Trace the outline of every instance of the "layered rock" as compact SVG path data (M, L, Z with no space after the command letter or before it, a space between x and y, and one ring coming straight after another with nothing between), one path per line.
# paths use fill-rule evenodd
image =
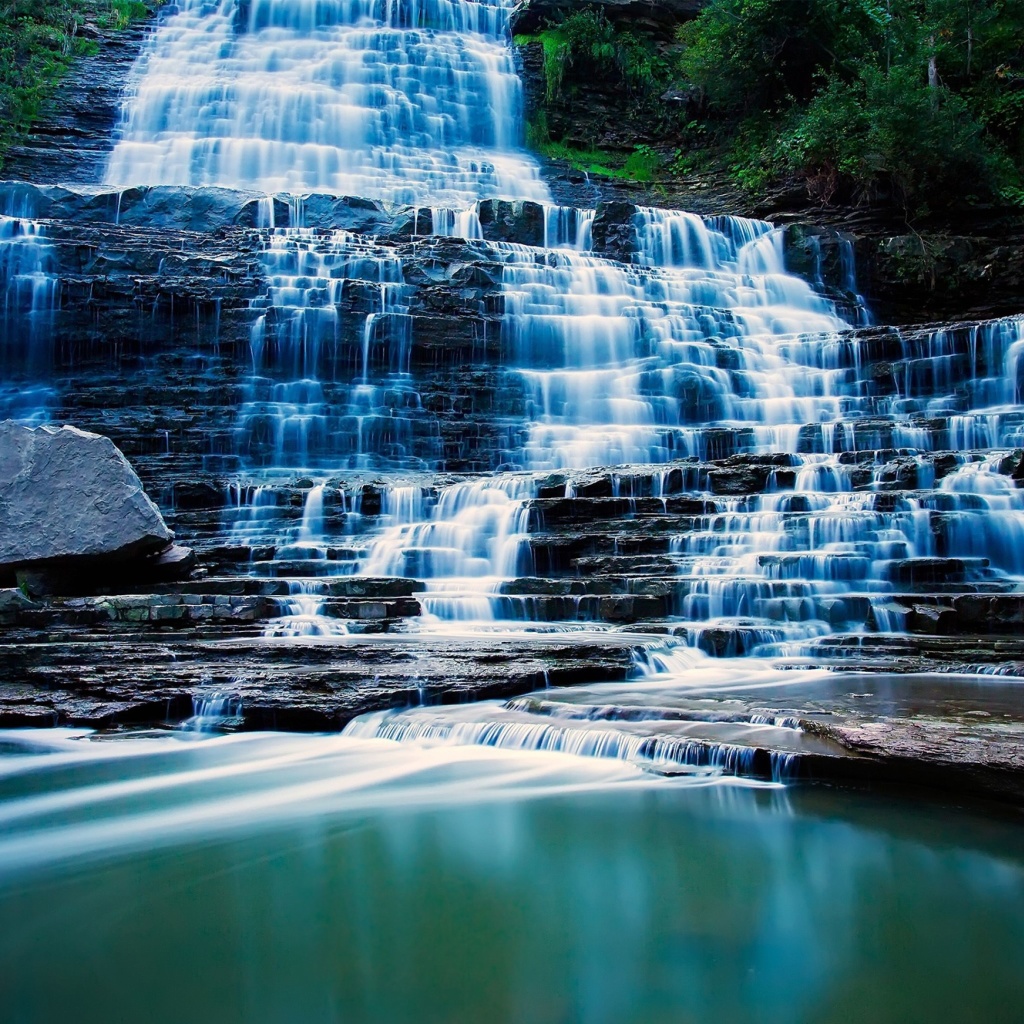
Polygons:
M663 657L729 658L769 650L776 665L886 669L891 673L1009 671L1024 661L1017 635L1024 612L1015 554L984 529L983 494L998 495L1012 513L1024 458L1011 442L1024 418L1013 407L989 416L983 403L1012 398L1010 327L977 321L917 328L860 327L779 342L792 367L825 372L838 419L792 425L787 452L766 452L761 420L728 422L709 381L750 399L760 386L731 336L733 318L706 342L705 372L681 368L644 377L640 400L666 389L682 416L669 433L675 448L663 464L500 475L495 493L523 536L516 562L473 594L451 596L434 571L458 547L446 538L445 503L456 509L532 438L528 364L508 321L507 269L570 268L573 260L599 260L587 270L609 282L628 267L635 290L659 271L643 264L635 204L604 204L593 215L557 213L568 225L590 224L593 257L572 251L572 233L545 252L553 215L540 204L491 201L465 219L475 239L423 235L452 227L446 211L384 210L379 204L312 196L300 202L221 190L165 189L78 192L11 185L5 194L41 218L33 231L11 236L41 250L30 303L3 321L7 380L23 398L39 388L40 414L107 434L132 458L177 535L197 550L202 570L180 581L95 580L78 594L30 600L15 590L0 595L3 723L12 724L174 723L189 718L203 701L225 700L241 727L333 728L366 711L484 696L510 698L545 685L637 680ZM747 710L751 729L762 712L799 719L804 740L751 735L724 748L711 729L677 757L770 776L800 744L802 771L839 778L897 777L916 724L911 713L890 742L870 745L871 715L824 718L827 700L809 697L794 707L766 700ZM848 235L790 225L783 240L792 267L842 308L855 309ZM532 629L554 621L569 632L548 636L431 636L422 626L448 600L474 602ZM952 772L958 758L934 739L952 718L933 708L921 756ZM987 787L1010 770L1004 744L974 781ZM653 301L636 342L649 361L659 304ZM965 486L977 470L990 492ZM557 294L541 274L539 294Z

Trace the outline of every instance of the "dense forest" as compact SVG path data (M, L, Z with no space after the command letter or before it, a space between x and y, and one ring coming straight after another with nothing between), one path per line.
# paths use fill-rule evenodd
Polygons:
M1005 0L713 0L697 18L680 26L669 43L613 20L597 7L584 7L517 41L543 43L548 103L570 102L575 91L598 78L617 83L639 119L651 126L652 137L619 162L605 154L575 152L551 134L543 109L530 126L530 142L543 153L642 180L676 177L714 165L726 170L736 183L755 192L786 176L799 176L822 201L848 202L863 199L891 201L918 215L932 206L981 202L1024 203L1024 4Z

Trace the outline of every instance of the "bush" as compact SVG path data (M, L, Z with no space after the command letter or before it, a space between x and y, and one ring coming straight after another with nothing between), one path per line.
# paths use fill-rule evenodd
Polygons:
M661 156L651 147L647 145L639 145L626 160L623 171L626 178L641 182L648 182L653 179L663 163Z
M846 179L865 191L879 187L891 191L908 212L924 212L928 196L963 197L966 185L974 199L993 194L996 187L993 158L982 140L982 127L973 119L964 99L945 90L934 90L920 73L903 65L886 73L869 65L855 82L847 84L835 78L830 79L805 108L796 113L779 141L788 168L816 178L821 197L827 199Z
M1010 0L888 0L884 5L868 0L715 0L679 33L683 47L677 74L702 92L722 139L732 148L732 174L739 183L757 190L784 172L800 172L824 200L840 192L893 196L909 214L925 212L929 207L1002 197L1015 201L1024 190L1024 4Z

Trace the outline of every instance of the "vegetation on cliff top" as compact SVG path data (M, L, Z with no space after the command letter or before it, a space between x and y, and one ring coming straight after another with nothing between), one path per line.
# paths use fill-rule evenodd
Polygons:
M28 129L46 103L53 95L75 56L92 54L98 51L98 42L82 33L87 24L94 30L119 30L148 14L148 7L139 0L0 0L0 168L6 152L19 135Z
M781 179L799 175L822 201L889 200L914 217L936 207L1000 200L1024 205L1024 4L1014 0L713 0L697 18L681 27L673 45L657 44L611 22L602 11L585 7L539 35L545 47L548 104L572 93L599 74L620 85L640 119L660 118L656 158L646 154L646 174L672 174L720 161L739 184L757 192ZM652 147L640 146L634 159Z

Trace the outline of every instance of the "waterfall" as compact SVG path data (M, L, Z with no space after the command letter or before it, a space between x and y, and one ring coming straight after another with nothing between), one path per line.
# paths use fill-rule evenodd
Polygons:
M377 198L396 203L463 208L483 197L544 200L548 195L535 162L522 151L522 90L508 45L510 0L219 0L185 0L162 21L147 44L126 98L119 135L105 178L114 185L163 184L223 185L272 192L319 192Z
M222 521L232 543L249 551L251 572L290 581L271 634L344 634L324 603L322 576L411 577L424 582L419 630L512 620L561 628L615 621L614 600L656 591L675 632L665 650L703 656L807 654L828 634L899 631L906 613L897 597L928 582L979 594L1011 592L1024 576L1024 506L1003 462L1024 440L1024 318L913 330L857 330L872 321L857 288L852 242L838 238L838 278L826 287L820 240L812 235L810 281L786 270L784 230L764 220L640 207L615 227L629 257L594 251L598 211L555 205L523 145L523 101L509 43L510 0L187 0L162 16L135 69L107 176L110 183L221 185L255 190L262 253L259 296L251 306L250 361L230 436L203 466L236 476ZM656 525L642 553L626 527L590 542L581 523L578 559L547 552L547 501L575 501L582 473L607 473L625 525L648 496ZM41 229L7 218L0 225L5 306L40 322L59 305ZM381 199L395 217L392 234L303 227L304 194L316 191ZM590 565L611 574L620 558L645 560L635 579L627 566L613 596L588 591ZM771 468L724 487L711 461L734 460L739 475L766 458ZM619 489L623 466L646 467L647 494ZM355 497L370 478L381 509L362 516ZM520 217L531 245L494 239L516 236ZM288 194L289 227L280 227L281 193ZM667 654L662 672L679 670Z
M719 219L720 231L694 215L642 210L637 219L645 268L632 268L606 259L573 252L542 253L519 245L502 248L505 315L503 327L527 390L529 433L524 452L529 469L568 468L666 461L675 457L708 454L701 444L712 422L731 429L751 423L757 450L795 451L796 426L841 417L840 397L834 385L835 372L787 356L786 345L802 337L826 338L847 327L832 305L801 280L785 273L777 249L761 245L772 238L769 225L737 218Z
M279 229L270 235L264 257L267 291L258 304L263 312L254 323L251 336L252 372L240 411L237 439L239 453L249 464L271 469L370 468L382 464L421 469L428 463L420 452L434 445L409 370L411 337L407 301L413 290L404 283L402 262L385 248L339 230L325 237L304 229ZM347 295L358 287L372 311L344 321L339 308Z
M31 426L45 421L52 388L39 381L49 363L49 333L60 305L60 287L53 253L43 225L30 219L0 215L0 366L4 379L0 384L0 419L13 418Z
M390 491L384 510L392 524L374 541L360 571L367 575L413 577L427 580L428 593L423 600L424 611L432 620L485 621L503 617L500 587L504 580L533 573L528 535L530 513L527 501L535 494L534 480L526 476L506 475L457 483L443 489L429 511L421 500L408 500L406 488Z

